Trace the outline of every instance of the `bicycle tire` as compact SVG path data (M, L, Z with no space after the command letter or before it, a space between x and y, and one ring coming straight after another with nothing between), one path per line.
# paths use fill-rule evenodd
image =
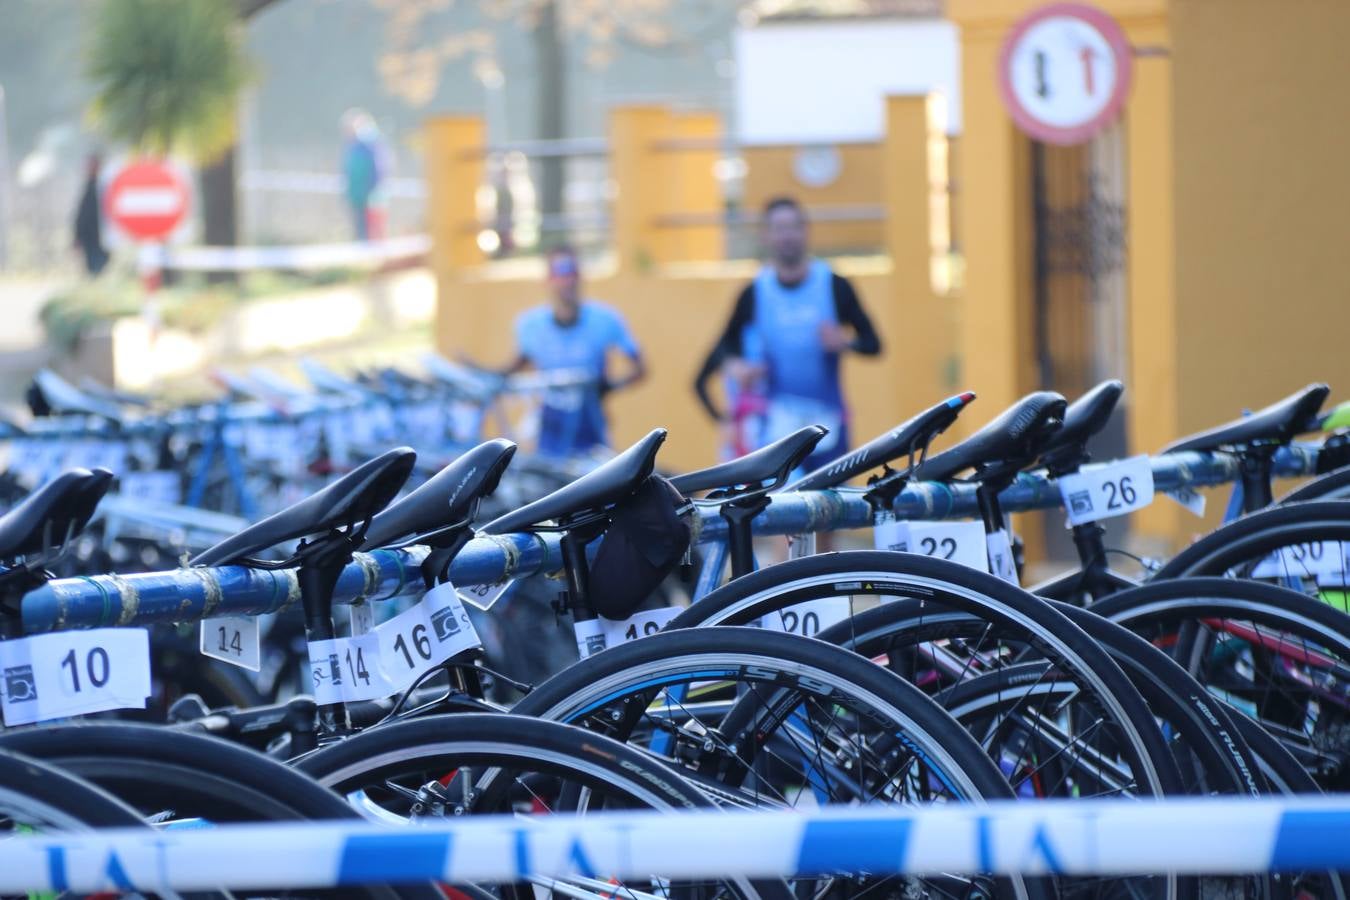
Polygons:
M1277 500L1276 505L1319 500L1345 499L1350 498L1350 465L1321 475L1293 490Z
M530 771L566 777L593 788L625 795L641 807L669 810L688 810L712 807L711 800L670 767L620 742L558 722L500 713L461 713L406 720L371 729L297 759L295 767L331 790L344 794L409 769L453 770L480 765L489 768L473 785L474 812L506 812L507 779L500 771L528 767ZM793 895L783 881L742 880L736 885L743 897L765 900L791 900ZM455 808L450 813L458 816L469 810Z
M743 624L830 590L847 593L910 598L1019 628L1043 655L1072 670L1082 683L1091 687L1123 733L1131 769L1153 797L1181 791L1180 775L1142 697L1109 655L1079 628L1043 600L993 576L958 564L915 554L883 551L841 551L791 560L733 580L686 609L665 627L669 631L705 624ZM856 620L861 612L844 622Z
M759 695L759 684L772 693L770 706L794 711L803 698L821 698L835 710L844 709L881 727L887 735L901 734L911 762L921 758L928 788L939 782L957 800L1009 799L1013 794L1006 780L969 734L921 692L897 676L845 650L811 639L747 628L723 628L667 631L610 649L577 663L540 685L516 705L513 712L605 730L614 722L629 729L615 732L623 740L632 734L632 723L622 723L618 710L629 709L644 715L652 696L671 684L736 679L744 689L725 718L750 723L732 738L714 737L716 729L703 729L698 740L709 754L721 753L728 767L711 773L704 759L690 765L704 764L695 784L727 802L764 802L758 783L753 798L739 791L740 777L757 770L739 758L748 745L767 746L786 713L771 727L754 718L750 705ZM999 890L1018 896L1042 896L1048 889L1037 879L1015 879L1013 885L998 879ZM771 798L775 804L791 803L780 793ZM864 790L857 802L870 800Z
M1271 507L1257 511L1220 527L1191 544L1167 562L1149 579L1149 583L1184 577L1222 575L1246 563L1259 559L1281 548L1313 540L1350 541L1350 503L1332 500L1319 500Z
M137 811L98 786L57 766L10 749L0 750L0 811L24 825L43 825L64 830L83 830L105 827L144 827L145 821ZM25 811L37 819L33 822L21 817Z

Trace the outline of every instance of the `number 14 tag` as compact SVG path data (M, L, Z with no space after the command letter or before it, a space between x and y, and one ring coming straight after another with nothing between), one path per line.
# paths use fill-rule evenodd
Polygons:
M260 642L258 621L256 617L220 617L203 620L201 624L199 649L202 655L257 672L260 668Z
M1057 481L1070 526L1077 525L1127 514L1150 505L1155 497L1152 468L1147 455L1140 455L1132 458L1062 476Z

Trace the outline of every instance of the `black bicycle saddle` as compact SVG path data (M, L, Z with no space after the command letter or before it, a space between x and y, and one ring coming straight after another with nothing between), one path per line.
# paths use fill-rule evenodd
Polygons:
M808 474L786 487L785 491L823 490L839 486L859 475L921 450L935 437L947 429L976 397L974 392L963 392L933 406L842 457Z
M1024 397L964 441L930 458L917 467L913 475L914 480L945 481L968 469L974 469L978 479L991 478L1019 470L1038 457L1043 448L1061 426L1067 405L1065 398L1057 392L1038 391Z
M741 485L767 491L781 484L801 462L805 460L829 431L824 426L810 425L772 443L732 461L671 478L671 484L686 497L695 493L717 488L729 488Z
M1088 391L1067 407L1062 425L1041 454L1041 463L1051 468L1081 464L1087 458L1086 443L1106 426L1124 391L1123 382L1114 379L1102 382Z
M1313 422L1330 392L1329 385L1314 383L1287 397L1250 415L1181 439L1165 447L1162 452L1203 451L1261 443L1286 444L1299 434L1313 429Z
M109 488L113 479L112 473L105 469L88 470L77 468L63 472L34 491L19 504L0 518L0 560L12 561L17 558L31 555L62 544L82 531L94 514L98 504Z
M362 548L370 549L402 543L416 543L416 537L457 525L467 525L483 498L493 493L517 449L513 442L501 438L488 441L463 454L422 485L375 516L366 534Z
M270 516L200 553L189 562L195 566L216 566L238 561L280 543L327 532L342 527L352 527L372 518L394 498L412 472L417 454L410 448L401 446L364 463L340 479L307 498Z
M513 512L505 514L479 529L483 534L501 534L525 531L551 520L562 520L583 512L602 509L632 494L653 472L657 453L667 436L666 429L658 428L612 459L567 485Z

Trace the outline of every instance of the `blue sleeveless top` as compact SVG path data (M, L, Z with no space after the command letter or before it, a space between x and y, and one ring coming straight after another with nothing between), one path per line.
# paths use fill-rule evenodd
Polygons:
M747 356L766 363L768 371L768 394L771 398L787 396L806 399L838 409L843 407L838 354L826 353L821 344L820 329L823 323L837 323L833 289L833 273L825 262L813 259L803 282L790 287L782 284L771 266L764 266L754 281L755 313L751 326L742 337Z

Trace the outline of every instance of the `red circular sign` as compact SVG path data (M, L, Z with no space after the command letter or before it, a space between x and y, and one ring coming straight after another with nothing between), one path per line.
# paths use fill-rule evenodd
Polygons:
M105 213L110 220L133 238L144 241L160 240L168 236L182 220L188 208L188 190L182 179L165 162L141 161L129 164L118 173L104 193Z
M1078 144L1090 139L1118 116L1129 92L1132 74L1132 54L1127 38L1115 19L1097 8L1075 3L1056 3L1035 10L1018 22L1005 40L999 56L999 88L1006 107L1020 129L1037 140L1060 145Z

